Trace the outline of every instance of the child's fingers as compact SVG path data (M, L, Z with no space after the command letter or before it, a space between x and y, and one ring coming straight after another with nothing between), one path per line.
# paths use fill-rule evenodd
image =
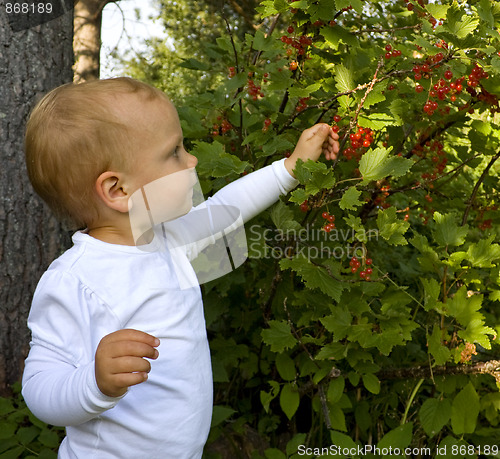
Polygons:
M148 379L148 372L137 372L135 373L122 373L113 375L113 382L117 387L126 388L142 383ZM126 391L122 391L122 395Z
M131 329L122 329L107 335L101 340L101 343L106 344L116 342L127 341L140 342L148 345L152 347L157 347L161 342L155 337L139 330Z
M110 358L114 358L127 356L134 357L143 357L151 359L156 359L158 356L158 350L154 347L148 344L136 341L117 341L106 344L106 356Z
M113 360L110 364L110 374L115 375L125 373L138 373L136 372L149 373L151 370L151 363L147 360L143 358L130 356L124 356L113 359Z

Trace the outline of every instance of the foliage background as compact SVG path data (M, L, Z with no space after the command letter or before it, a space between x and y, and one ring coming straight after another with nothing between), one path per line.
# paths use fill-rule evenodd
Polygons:
M214 419L205 457L245 457L274 459L318 456L300 454L299 446L352 448L358 445L376 445L380 448L426 448L448 447L446 457L500 457L500 381L499 342L500 260L498 203L500 60L500 5L496 2L345 0L271 0L233 4L187 0L160 3L166 27L175 37L175 49L152 41L149 56L124 62L128 74L163 88L177 104L188 148L199 158L198 173L206 196L233 180L289 154L302 130L317 122L327 122L339 130L343 151L338 161L298 164L300 187L247 225L249 261L229 275L202 287L212 355L215 387ZM414 452L405 457L425 457Z

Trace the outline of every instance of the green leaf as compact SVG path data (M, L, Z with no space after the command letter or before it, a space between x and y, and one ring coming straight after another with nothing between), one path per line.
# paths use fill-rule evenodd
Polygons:
M402 126L412 109L409 103L401 99L394 99L391 103L390 107L390 111L394 118L396 122L394 123L395 125Z
M380 383L379 379L373 374L370 373L362 375L362 378L363 384L368 391L374 394L376 394L380 393Z
M276 367L282 379L286 381L291 381L295 380L296 376L296 370L294 361L285 353L281 353L276 356Z
M210 69L210 65L208 63L199 61L193 58L187 58L189 59L185 59L180 63L177 66L193 70L206 71Z
M332 314L321 319L320 320L327 330L333 334L334 341L339 341L345 338L349 332L351 326L352 320L352 316L348 309L345 305L340 305L336 307L332 307Z
M419 411L419 417L423 428L427 435L432 438L447 424L451 416L451 402L447 399L439 400L435 398L430 398L423 403Z
M264 343L270 346L272 352L282 353L286 348L291 348L296 345L296 340L292 335L290 326L287 322L283 321L272 320L268 322L269 328L262 330L261 334L263 339Z
M332 278L324 267L312 264L307 258L302 255L298 255L292 259L284 259L280 260L280 265L281 269L291 269L296 272L300 276L307 287L311 289L317 288L338 302L343 289L342 283Z
M0 416L2 416L12 412L16 410L10 399L0 397Z
M278 382L274 381L268 381L271 388L270 392L268 392L261 390L260 393L260 400L264 409L266 413L269 412L269 406L271 402L279 393L280 387Z
M265 34L261 31L259 30L255 33L254 37L253 46L252 46L254 50L261 51L267 51L273 49L274 45L273 41L270 37L266 38Z
M347 7L352 6L359 14L363 14L363 4L362 0L335 0L335 2L337 10L340 10Z
M19 455L26 449L22 446L19 446L14 448L0 454L0 459L18 459L22 456Z
M327 42L335 49L338 47L339 42L342 42L350 46L358 46L358 40L355 35L351 33L346 29L340 25L333 27L324 27L321 29L321 33Z
M294 219L293 211L284 203L282 201L278 201L271 209L270 215L273 222L276 226L276 228L286 233L288 231L298 231L301 227L299 223Z
M265 458L268 459L286 459L286 455L280 450L276 448L267 448L264 452Z
M333 444L342 449L352 449L356 450L357 449L357 445L351 437L347 435L340 432L335 431L331 431L330 436L332 443Z
M488 239L482 239L477 243L472 244L469 248L467 252L467 258L471 263L473 267L490 268L495 266L492 262L500 258L500 244L492 244L495 236L491 235Z
M300 396L295 386L287 382L283 387L280 394L280 405L287 418L290 419L294 416L299 406L300 400Z
M449 5L441 5L437 4L433 3L435 4L429 4L425 6L427 10L433 17L437 19L441 19L446 18L446 15L449 8Z
M381 449L384 448L400 449L401 450L409 446L412 440L412 435L413 423L409 422L390 431L384 435L382 439L378 442L377 447Z
M480 408L479 397L471 382L469 382L456 396L453 401L451 409L451 422L453 433L456 435L460 435L466 433L474 433L476 426Z
M384 210L379 210L377 220L377 225L380 231L380 235L391 245L406 245L407 241L404 236L409 227L409 223L397 218L395 207L390 207Z
M298 160L294 171L296 176L300 183L305 185L305 192L309 195L313 195L324 189L330 189L335 183L335 177L332 172L332 170L323 163L310 160L305 162Z
M21 427L17 430L16 434L16 438L18 439L21 444L26 445L30 443L37 437L40 432L39 428L34 426L30 426L28 427Z
M371 113L370 115L366 115L362 114L359 115L358 121L361 126L375 130L379 130L392 125L396 125L401 124L393 116L387 113Z
M369 106L375 105L386 100L386 97L384 93L383 93L386 87L386 84L378 84L373 87L373 90L369 92L366 98L363 106L365 109L371 107Z
M352 186L343 194L339 204L340 208L344 210L348 209L352 210L359 206L363 205L363 201L362 203L359 199L361 195L361 191L354 186Z
M220 424L224 421L225 421L233 415L236 411L229 407L220 405L215 405L213 408L213 412L212 416L211 427L214 427Z
M389 157L392 147L388 149L378 147L365 153L362 157L359 164L359 169L363 179L362 184L366 184L373 180L379 180L388 176L391 175L395 177L399 177L407 173L413 164L413 161L397 156Z
M486 23L490 27L494 28L494 18L492 10L492 5L490 0L480 0L478 4L476 4L477 11L479 16L482 21Z
M342 432L347 432L345 417L342 407L337 404L329 404L328 408L330 420L331 428L337 430L344 431Z
M198 173L212 177L225 177L231 174L240 174L248 167L248 163L241 160L235 156L227 153L224 151L224 147L221 143L217 142L210 143L198 141L199 142L194 142L195 146L193 153L198 159L199 161L197 168Z
M441 331L439 326L435 325L433 331L431 335L427 335L428 347L429 352L434 358L436 365L443 365L450 360L451 356L451 351L447 347L442 344L441 339Z
M432 278L420 278L420 282L421 281L424 287L424 306L426 311L432 310L435 306L438 300L440 292L440 286L436 279Z
M337 90L340 92L346 92L351 90L355 88L354 80L353 75L353 71L342 64L337 64L334 68L335 75L334 77L337 84Z
M330 380L328 389L327 394L327 401L333 404L338 402L342 396L344 392L345 384L345 380L343 376L339 376L338 378L334 378Z
M468 226L458 226L455 216L452 213L442 214L436 211L433 216L436 226L433 232L434 238L437 243L442 246L458 246L464 244L468 231Z
M445 23L444 28L449 31L452 35L456 35L459 39L464 38L475 30L479 24L479 19L473 17L466 14L464 19L462 20L463 15L464 17L464 11L459 8L455 2L448 10Z
M450 315L456 319L461 326L466 326L474 319L484 317L478 311L480 310L483 298L483 295L473 295L468 298L466 285L459 288L459 289L447 303L447 309Z

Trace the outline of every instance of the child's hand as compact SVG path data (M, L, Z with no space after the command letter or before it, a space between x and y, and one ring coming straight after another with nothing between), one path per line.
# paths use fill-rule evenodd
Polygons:
M331 128L328 124L321 123L315 125L310 128L305 130L300 137L294 151L290 157L285 160L285 166L290 174L295 178L294 171L296 163L299 158L305 162L309 159L316 161L320 157L321 153L324 153L326 160L332 160L336 159L339 149L338 134L333 132Z
M144 382L147 378L151 367L150 362L144 358L155 359L159 356L156 348L160 343L157 338L141 331L130 329L123 329L105 336L100 342L96 351L95 364L96 381L101 393L111 397L117 397L122 395L126 392L128 387Z

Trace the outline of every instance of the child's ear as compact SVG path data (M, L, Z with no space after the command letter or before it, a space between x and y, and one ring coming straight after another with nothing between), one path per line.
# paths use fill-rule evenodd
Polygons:
M98 195L105 205L114 210L125 213L129 211L128 202L130 197L125 190L122 184L123 176L119 173L110 171L106 171L97 178L95 186Z

